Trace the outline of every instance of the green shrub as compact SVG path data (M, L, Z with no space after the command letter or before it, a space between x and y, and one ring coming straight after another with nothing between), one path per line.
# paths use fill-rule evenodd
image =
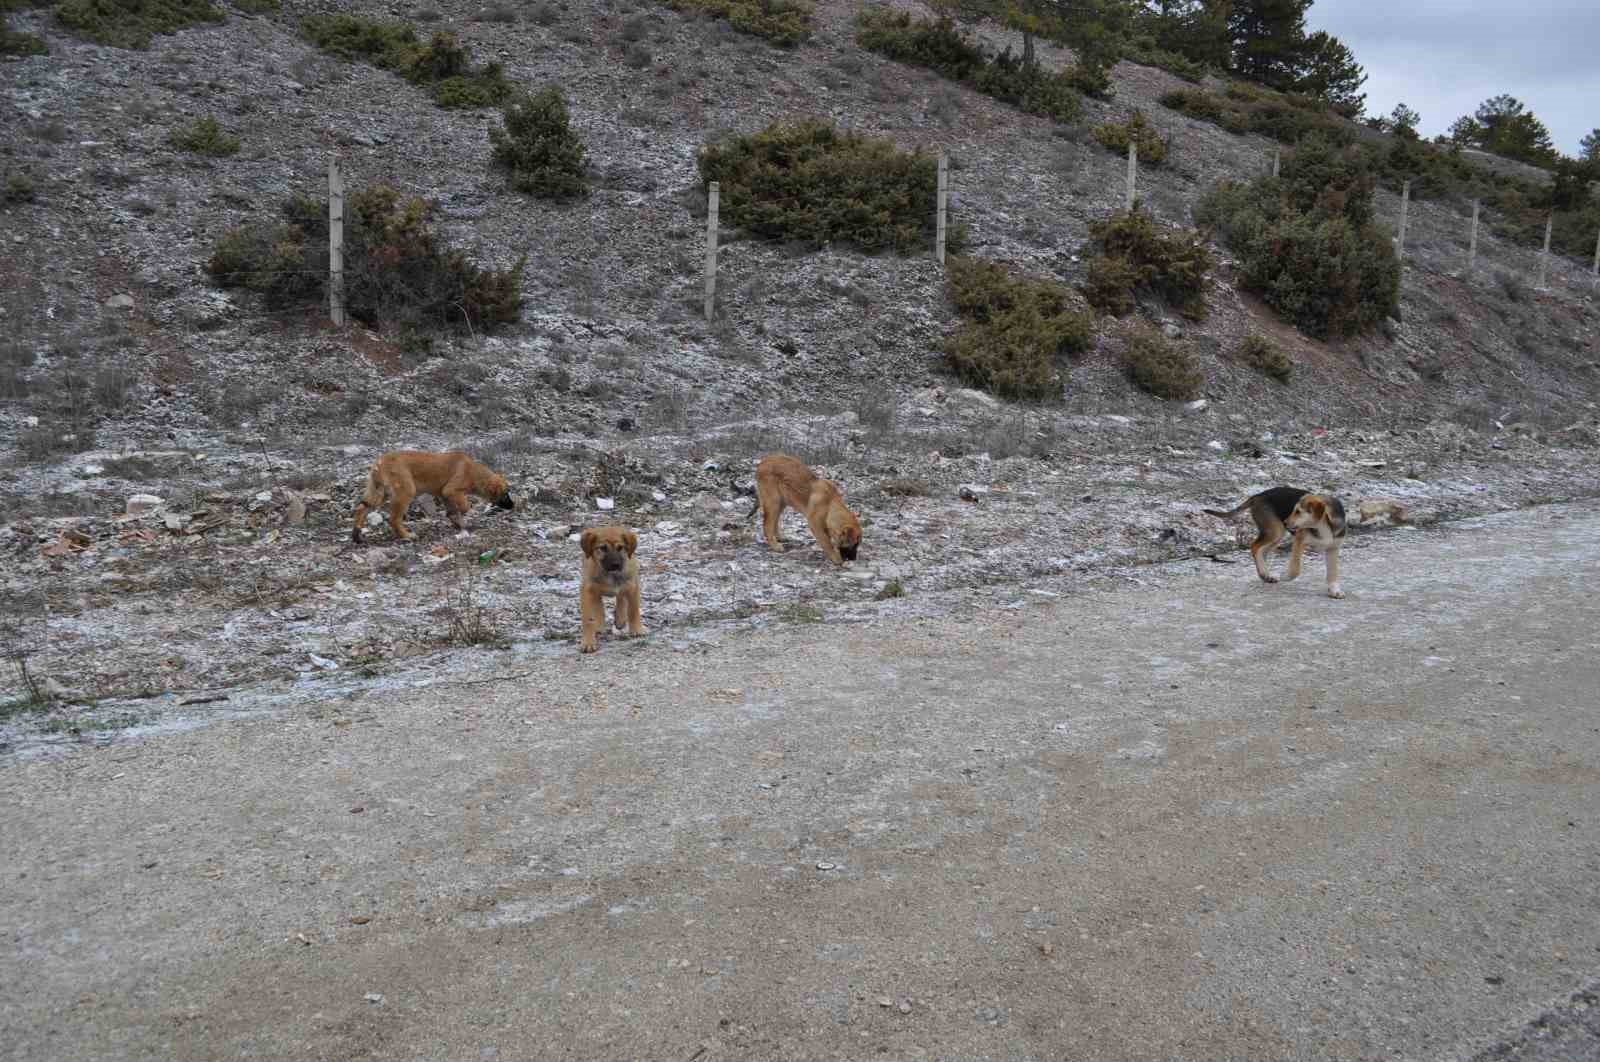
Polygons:
M1128 120L1122 123L1105 123L1095 127L1091 133L1097 142L1114 153L1125 155L1131 142L1137 147L1138 160L1142 164L1158 165L1165 161L1168 154L1170 141L1162 136L1148 121L1141 110L1136 110Z
M421 199L405 199L391 187L376 185L353 192L346 200L344 267L345 303L350 316L371 326L393 326L403 330L466 328L482 332L520 318L522 261L509 270L484 269L471 262L463 252L442 246L431 230L431 206ZM328 230L326 201L295 195L283 203L283 222L248 226L226 232L215 244L206 268L219 286L244 288L261 294L270 310L327 304Z
M277 14L281 7L280 0L229 0L230 4L237 9L247 14L257 15Z
M1258 293L1274 310L1309 334L1320 338L1358 334L1398 311L1400 268L1388 233L1372 221L1372 179L1360 150L1339 147L1321 138L1309 138L1284 159L1281 179L1262 177L1247 185L1222 181L1201 202L1196 213L1201 223L1215 226L1241 260L1240 285Z
M741 32L760 37L782 47L793 47L806 40L813 29L813 7L802 0L666 0L668 6L681 12L702 14L725 20Z
M1209 274L1214 261L1200 238L1196 234L1158 229L1150 215L1136 208L1090 224L1090 236L1098 245L1102 253L1090 262L1085 294L1092 305L1119 316L1132 310L1134 290L1143 288L1154 291L1190 320L1203 320L1207 313L1205 298L1211 284Z
M923 67L1031 114L1066 122L1075 121L1082 113L1080 82L1100 83L1076 68L1054 73L1013 55L1008 48L990 59L979 45L969 40L950 18L913 18L909 13L869 7L857 15L857 44L901 63Z
M946 342L946 357L953 372L966 384L1013 400L1060 400L1064 381L1056 363L1059 356L1083 352L1090 346L1092 323L1091 314L1077 307L1069 289L1059 283L1021 277L996 263L957 256L948 259L949 287L956 310L966 321Z
M1162 49L1151 40L1135 40L1129 42L1125 50L1126 59L1134 63L1163 69L1193 84L1201 82L1207 73L1207 67L1203 64L1178 53Z
M0 189L0 205L8 206L22 203L33 202L36 198L37 193L34 180L29 174L22 172L8 172Z
M1204 373L1194 355L1187 350L1174 344L1159 330L1143 322L1137 322L1129 327L1122 355L1124 365L1130 377L1138 387L1160 398L1171 400L1189 400L1198 396L1205 381Z
M207 117L197 120L180 130L174 131L169 138L170 142L179 149L215 157L226 157L237 153L241 145L240 139L225 132L214 117Z
M934 235L937 182L937 161L919 152L901 153L891 142L839 130L820 120L805 119L791 123L776 123L761 132L704 148L697 161L702 181L720 181L720 209L722 218L763 238L794 241L814 248L828 243L847 243L869 252L891 249L903 252L930 247Z
M0 12L0 56L28 56L48 54L49 50L45 42L37 35L11 30L4 14Z
M479 67L472 66L469 53L451 33L435 33L425 46L418 41L415 32L404 23L384 22L341 14L308 16L302 24L305 36L323 52L349 61L361 61L393 73L428 90L438 106L446 108L477 108L499 104L512 96L515 90L498 62Z
M1289 355L1259 334L1251 333L1241 341L1238 352L1239 359L1261 372L1283 383L1287 383L1292 375L1293 362Z
M172 33L200 23L224 21L224 14L207 0L62 0L55 7L56 20L67 30L77 36L97 44L134 49L146 48L154 35Z
M533 96L514 98L505 108L502 128L489 129L494 164L507 170L510 185L517 190L536 197L562 200L585 196L588 192L585 176L586 147L571 129L566 103L557 89L548 88Z

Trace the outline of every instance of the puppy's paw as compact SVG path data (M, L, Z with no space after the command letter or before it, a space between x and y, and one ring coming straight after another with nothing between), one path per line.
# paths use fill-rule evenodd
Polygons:
M649 629L641 624L638 627L628 630L628 637L641 637L649 634Z
M1327 589L1328 597L1336 599L1341 599L1346 596L1340 585L1334 584Z
M1263 582L1270 584L1277 584L1280 580L1278 576L1273 574L1266 574L1261 576Z
M597 644L592 641L585 641L580 646L580 653L586 654L597 652Z

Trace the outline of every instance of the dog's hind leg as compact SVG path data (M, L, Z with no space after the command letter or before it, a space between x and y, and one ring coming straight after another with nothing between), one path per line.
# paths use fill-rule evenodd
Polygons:
M369 473L365 489L356 509L352 534L353 542L360 544L363 540L363 531L369 510L380 508L384 501L384 492L373 473Z
M1275 547L1281 539L1285 530L1281 522L1273 522L1261 528L1257 538L1251 545L1250 549L1258 574L1262 581L1271 584L1279 581L1277 576L1270 573L1266 565L1267 554Z
M389 523L396 537L403 540L408 540L414 537L404 524L404 518L416 493L416 488L413 480L407 476L392 485L392 491L390 500Z
M784 545L780 532L780 518L785 508L785 504L781 490L776 484L758 484L758 496L763 518L763 533L770 551L775 552L784 552Z
M1327 590L1328 596L1337 599L1345 596L1339 581L1339 552L1340 546L1337 542L1325 552L1325 560L1327 572Z

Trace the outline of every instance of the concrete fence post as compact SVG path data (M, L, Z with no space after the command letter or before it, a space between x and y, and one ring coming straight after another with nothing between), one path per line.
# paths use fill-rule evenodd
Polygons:
M720 182L713 181L709 184L704 273L704 314L708 322L714 320L719 216Z
M1126 186L1126 209L1131 212L1134 208L1136 200L1136 190L1138 159L1136 143L1130 142L1128 149Z
M1404 262L1408 219L1409 197L1411 184L1411 180L1406 180L1403 185L1397 242L1397 257Z
M337 157L332 155L329 160L328 180L329 190L329 308L333 325L342 327L345 323L345 305L343 256L344 184Z
M938 158L937 171L936 216L936 245L935 249L937 261L942 265L946 258L947 226L948 164L946 153L941 152Z

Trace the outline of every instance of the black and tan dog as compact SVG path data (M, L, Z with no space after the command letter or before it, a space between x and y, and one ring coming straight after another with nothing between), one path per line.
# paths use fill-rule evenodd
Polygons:
M817 476L797 458L783 454L770 454L758 462L756 474L757 503L747 515L747 519L759 510L763 516L763 530L769 550L781 553L785 548L780 532L780 518L786 507L794 507L803 514L818 545L836 566L856 558L862 536L858 517L845 506L842 493L835 483Z
M410 503L418 493L430 494L442 503L452 524L459 530L463 528L462 516L468 511L467 494L474 494L505 510L515 508L505 479L462 452L393 451L381 455L369 473L363 497L356 510L352 539L361 544L365 519L369 510L389 506L389 523L396 537L403 540L414 538L403 522Z
M1330 597L1341 599L1344 595L1339 582L1338 567L1339 551L1347 532L1346 514L1342 502L1332 495L1317 495L1294 487L1280 486L1253 495L1231 511L1204 509L1207 514L1228 519L1248 510L1258 529L1258 535L1249 547L1260 578L1269 584L1280 580L1266 569L1266 556L1289 531L1294 535L1290 560L1284 579L1289 582L1299 577L1304 551L1308 548L1324 553L1327 572L1327 592Z
M648 630L641 624L640 583L638 563L635 557L638 536L629 529L616 525L586 529L579 538L584 557L580 578L581 653L589 653L597 651L597 636L604 623L605 598L615 597L614 626L619 632L626 625L629 637L647 634Z

